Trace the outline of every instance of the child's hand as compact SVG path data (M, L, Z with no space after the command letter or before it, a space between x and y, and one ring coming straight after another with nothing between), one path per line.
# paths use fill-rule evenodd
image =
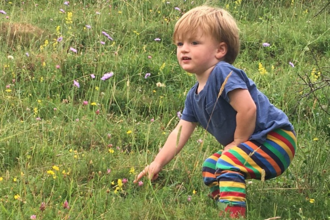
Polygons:
M159 171L160 173L161 167L158 163L154 162L152 162L152 163L144 168L142 172L140 172L134 181L134 183L137 183L142 177L147 176L148 176L148 178L152 180L152 181L157 179L158 177L158 175Z

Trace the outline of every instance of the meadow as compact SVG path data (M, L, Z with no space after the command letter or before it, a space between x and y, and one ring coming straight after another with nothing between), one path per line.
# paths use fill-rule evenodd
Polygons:
M145 178L137 184L133 184L134 179L144 166L151 162L178 121L184 105L185 96L195 81L195 76L180 69L176 59L176 48L172 41L173 27L180 16L191 8L206 3L201 0L171 0L167 1L145 0L86 0L52 1L33 0L19 1L1 0L0 8L0 219L218 219L219 210L214 202L207 197L208 191L201 179L201 166L204 160L221 146L201 128L197 128L187 145L175 159L165 167L156 181L152 182ZM266 94L274 105L286 112L295 127L298 139L298 149L293 163L282 176L268 181L247 180L247 219L330 219L330 54L330 2L326 0L250 0L214 1L207 4L227 8L237 20L241 34L241 53L233 65L244 70L256 83L260 90Z

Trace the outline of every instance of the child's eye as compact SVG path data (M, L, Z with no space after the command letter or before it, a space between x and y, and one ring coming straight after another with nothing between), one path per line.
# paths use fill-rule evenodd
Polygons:
M182 46L184 44L181 42L177 42L176 45L178 46Z
M193 41L192 44L194 45L198 45L200 43L196 41Z

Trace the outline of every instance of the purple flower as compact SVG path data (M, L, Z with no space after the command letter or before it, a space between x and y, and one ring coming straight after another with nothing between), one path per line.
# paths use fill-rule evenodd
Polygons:
M95 77L95 75L94 74L90 74L90 77L94 79Z
M63 13L65 13L65 10L61 9L59 10Z
M183 114L179 111L178 113L177 111L177 117L180 119L182 115Z
M29 53L27 52L24 54L28 57L29 57Z
M75 80L73 81L74 83L72 84L78 88L80 88L80 84Z
M77 50L74 48L70 47L70 50L75 53L77 53Z
M155 38L154 40L158 42L162 39L159 38Z
M4 10L0 10L0 13L6 15L6 12Z
M293 63L291 62L289 62L289 64L291 67L295 67Z
M62 35L61 38L60 36L57 40L57 42L61 42L63 39Z
M109 40L113 41L113 38L109 36L111 35L108 34L104 31L102 31L102 34L108 38Z
M150 77L151 74L150 73L146 73L144 78L147 79L149 77Z
M178 7L176 7L173 9L180 11L182 10Z
M86 106L84 105L88 105L88 101L83 101L83 105Z
M102 76L101 80L105 81L106 80L112 77L114 74L113 72L108 72L110 73L106 73Z
M191 196L189 194L187 200L189 203L191 200Z
M105 42L104 41L100 41L101 44L104 45L105 45Z
M129 181L125 178L123 178L122 181L123 184L125 184Z
M36 215L32 215L31 214L30 219L36 219Z
M45 202L42 202L39 208L41 210L39 211L44 211L46 207Z
M138 184L140 186L144 185L143 184L143 181L139 181Z
M89 29L92 27L89 25L84 26Z
M64 4L65 5L69 6L67 5L69 5L69 1L65 1Z
M261 45L264 47L269 47L270 45L270 44L266 42Z

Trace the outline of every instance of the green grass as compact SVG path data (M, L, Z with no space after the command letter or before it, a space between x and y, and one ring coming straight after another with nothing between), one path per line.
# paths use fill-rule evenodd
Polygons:
M177 63L171 36L175 22L185 12L205 1L157 1L153 0L117 1L86 0L70 2L69 6L63 5L64 1L40 1L18 2L1 1L0 8L7 14L0 14L0 213L0 219L29 219L34 214L40 219L216 219L219 211L214 203L207 197L208 189L203 185L200 171L203 160L221 147L214 139L199 127L180 154L160 172L160 177L154 182L143 179L144 184L139 186L132 183L136 174L147 164L151 162L178 121L177 112L182 111L186 94L195 81L194 76L184 72ZM265 182L247 180L248 219L265 219L278 216L282 219L330 219L330 189L329 167L330 159L329 70L330 52L329 7L322 10L328 1L296 1L292 0L270 1L263 0L245 1L209 1L209 4L227 8L238 21L241 32L241 52L235 63L236 67L243 68L275 105L287 113L295 127L298 139L298 151L292 164L282 176ZM105 81L100 80L103 74L113 72L114 76ZM13 31L18 24L30 27L22 31ZM73 86L73 80L79 81L80 88ZM114 40L109 40L101 31L108 33ZM312 77L313 68L321 77ZM271 47L262 47L264 41L270 43ZM70 205L68 209L62 208L65 201ZM261 74L260 63L267 73ZM124 179L129 180L120 187L120 182ZM163 83L165 87L159 87L156 83ZM77 53L71 52L70 47L76 49ZM146 72L152 75L145 79ZM72 18L68 17L68 12L72 12ZM56 42L62 35L63 41ZM197 140L204 140L202 146ZM42 202L46 207L40 209ZM296 67L289 66L291 61Z

